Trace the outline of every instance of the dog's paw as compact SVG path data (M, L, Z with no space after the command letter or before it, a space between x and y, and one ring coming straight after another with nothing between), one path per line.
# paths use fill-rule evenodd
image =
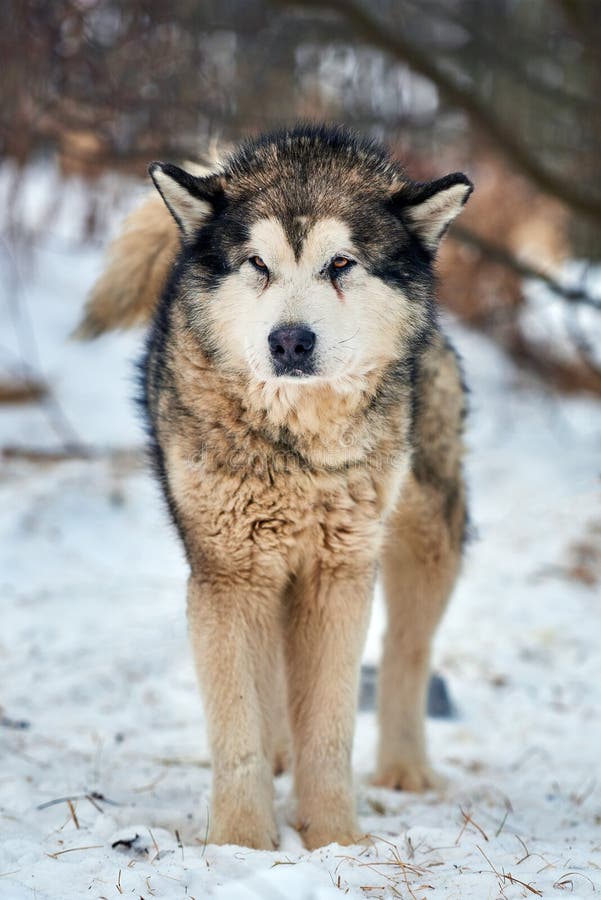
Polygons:
M360 844L366 837L355 824L345 827L332 826L327 823L314 823L299 829L305 847L309 850L314 850L328 845L334 843L346 846Z
M446 779L433 770L426 761L408 763L400 762L380 767L372 779L372 785L388 788L394 790L400 790L420 793L431 790L441 790L445 787Z
M312 850L334 843L342 845L352 845L361 843L365 836L360 830L353 815L337 815L327 814L327 803L319 814L311 816L299 815L296 826L307 849Z
M262 821L253 813L247 814L239 814L230 821L213 821L209 834L208 843L223 845L236 845L253 849L273 851L278 847L278 834L274 819L266 818Z

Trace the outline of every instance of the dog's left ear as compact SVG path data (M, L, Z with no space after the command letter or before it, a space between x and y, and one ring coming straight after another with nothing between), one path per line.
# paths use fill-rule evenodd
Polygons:
M463 208L473 189L473 183L462 173L454 173L431 182L407 184L393 195L392 200L395 210L400 213L408 226L431 253L435 252L443 235L450 224Z
M201 226L224 202L225 179L219 172L203 176L196 176L177 166L168 163L154 162L149 166L149 173L157 189L180 229L183 242L191 242Z

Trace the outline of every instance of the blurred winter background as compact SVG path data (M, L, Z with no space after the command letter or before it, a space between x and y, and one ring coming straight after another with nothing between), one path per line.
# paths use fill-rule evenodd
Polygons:
M0 495L0 898L219 897L457 897L588 896L601 887L601 661L601 506L601 12L597 0L186 0L118 3L107 0L3 0L0 36ZM361 823L374 838L371 847L305 853L289 819L289 777L276 784L281 850L273 854L205 847L210 776L202 718L185 633L185 565L143 461L143 436L133 407L134 369L143 334L112 335L83 346L69 339L110 237L147 188L146 167L151 160L209 159L242 136L302 119L343 122L386 141L416 179L464 169L477 189L446 241L439 260L440 301L472 387L467 464L476 534L466 554L465 573L438 638L434 662L449 688L454 715L429 723L433 760L450 781L445 793L418 798L370 788L375 731L369 691L359 716L356 755ZM377 602L365 662L376 666L383 617Z

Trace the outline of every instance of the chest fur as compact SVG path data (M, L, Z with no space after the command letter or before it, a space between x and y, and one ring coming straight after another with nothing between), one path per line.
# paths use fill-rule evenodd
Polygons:
M213 563L244 570L268 557L293 570L301 556L313 553L334 566L342 557L373 557L382 539L386 517L394 505L410 463L408 402L400 402L384 415L377 408L344 398L338 403L320 396L312 407L307 403L294 406L295 415L280 422L257 404L257 398L217 379L211 368L181 365L165 381L155 409L155 428L164 459L168 491L189 558L196 552Z

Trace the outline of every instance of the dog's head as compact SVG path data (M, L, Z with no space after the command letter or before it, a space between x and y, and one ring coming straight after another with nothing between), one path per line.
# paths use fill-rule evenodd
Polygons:
M432 321L432 262L440 239L469 196L473 186L465 175L457 173L430 183L412 183L382 149L341 129L304 127L246 143L215 173L200 178L170 164L153 163L149 173L180 228L183 249L176 289L186 305L188 321L218 366L249 373L256 381L305 384L361 378L403 356L427 334Z

